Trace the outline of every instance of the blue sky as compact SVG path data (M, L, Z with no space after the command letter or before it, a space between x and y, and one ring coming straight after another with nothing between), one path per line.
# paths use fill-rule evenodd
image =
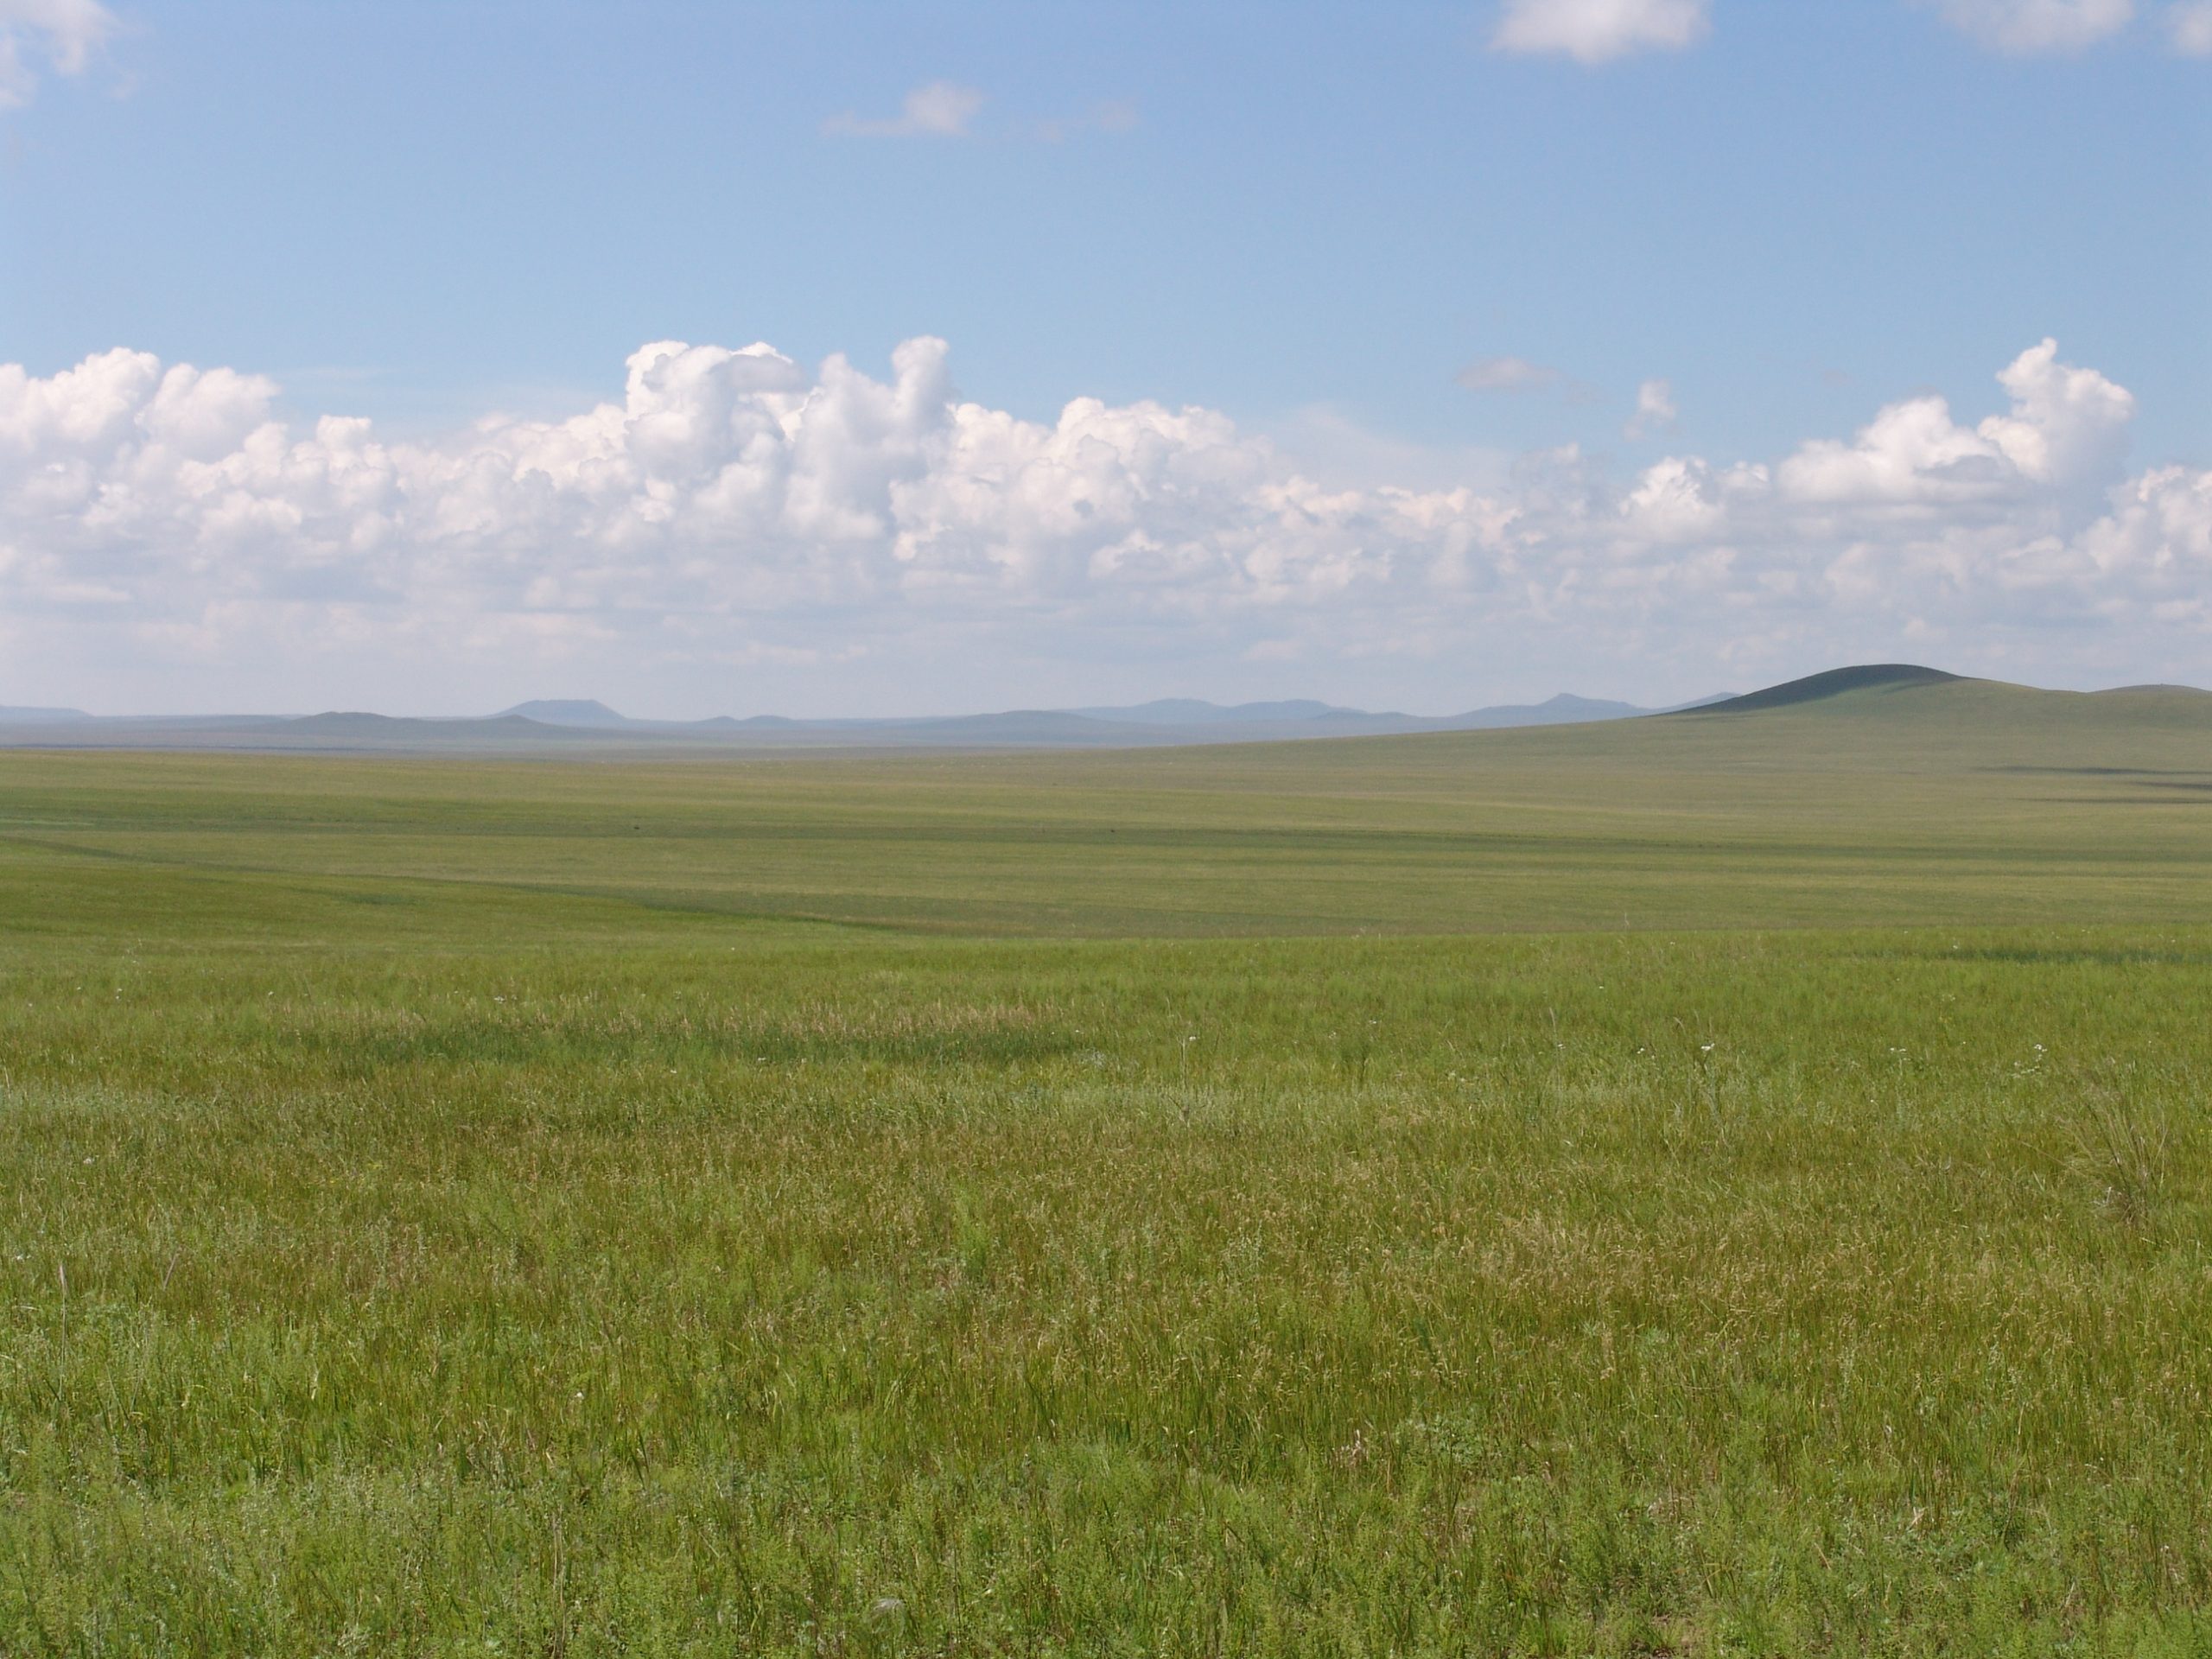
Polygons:
M1876 652L2066 684L2181 677L2209 654L2197 487L2212 455L2212 55L2202 0L1525 0L1456 5L945 6L0 1L10 48L0 112L0 354L32 382L119 402L79 497L19 493L0 529L0 701L180 706L472 705L574 691L679 713L1305 693L1434 709L1568 688L1659 699ZM495 413L550 428L625 397L625 359L649 342L775 346L821 403L824 359L893 388L893 349L925 335L950 347L918 395L1052 429L1071 400L1205 412L1236 432L1132 438L1107 493L1035 506L1050 446L952 461L946 423L900 436L770 409L794 455L838 448L843 519L716 507L652 510L456 519L450 484L473 423ZM341 524L264 467L251 514L215 518L204 473L150 505L151 388L176 364L252 380L223 442L274 425L301 444L325 414L371 418L391 499ZM1786 462L1933 394L1966 435L2017 401L1992 378L2044 340L2130 400L2056 471L1999 436L1968 455L1942 434L1903 462L1921 484L1789 485ZM1671 459L1705 468L1681 486L1717 512L1643 524L1636 494ZM519 440L497 447L505 484L582 503L585 487ZM60 466L60 429L22 441L18 483ZM57 378L122 347L156 370ZM624 450L632 508L653 498L653 463ZM1287 479L1323 499L1281 518ZM969 462L1005 500L976 509Z

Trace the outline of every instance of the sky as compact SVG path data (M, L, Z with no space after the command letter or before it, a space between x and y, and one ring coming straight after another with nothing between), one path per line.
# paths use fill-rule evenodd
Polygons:
M0 702L118 712L486 712L531 696L595 696L639 715L918 714L1144 699L1308 697L1433 714L1569 691L1661 704L1858 661L1905 660L2057 687L2212 679L2212 0L1477 0L1460 4L562 3L560 0L0 0Z

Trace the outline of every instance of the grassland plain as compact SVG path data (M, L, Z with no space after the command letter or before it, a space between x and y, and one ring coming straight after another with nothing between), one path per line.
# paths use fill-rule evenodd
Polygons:
M2057 700L1968 683L1706 721L1146 754L569 764L175 755L0 755L0 1653L2212 1653L2212 720L2181 693Z

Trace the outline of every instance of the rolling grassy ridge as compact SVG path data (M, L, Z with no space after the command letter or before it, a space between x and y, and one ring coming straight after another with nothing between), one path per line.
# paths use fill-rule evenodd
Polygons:
M1730 719L1232 751L593 766L105 755L0 758L0 1653L2206 1652L2212 1639L2212 725L2179 693L2043 702L1968 683Z

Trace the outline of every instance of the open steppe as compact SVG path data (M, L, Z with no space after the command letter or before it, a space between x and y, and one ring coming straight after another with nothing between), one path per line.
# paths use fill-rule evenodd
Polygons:
M2212 1653L2212 696L2165 689L2080 696L1957 682L1870 686L1808 703L1560 728L1140 753L547 759L0 753L0 1653Z

